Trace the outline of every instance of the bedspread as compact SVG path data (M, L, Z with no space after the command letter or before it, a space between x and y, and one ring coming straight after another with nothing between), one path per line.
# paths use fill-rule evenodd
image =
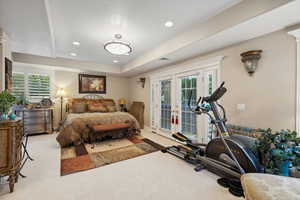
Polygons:
M60 145L63 147L71 145L77 145L85 141L88 141L89 137L92 132L91 127L94 125L115 124L120 123L128 123L129 125L128 135L136 135L140 134L140 126L137 120L133 116L128 113L124 112L115 112L111 113L85 113L77 114L73 113L69 114L64 122L60 131L56 139Z

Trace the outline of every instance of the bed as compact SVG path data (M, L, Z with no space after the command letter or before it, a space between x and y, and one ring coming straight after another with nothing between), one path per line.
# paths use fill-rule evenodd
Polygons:
M140 134L140 125L136 118L132 115L126 112L121 112L117 111L115 102L111 99L105 99L100 96L96 95L86 96L83 98L75 98L68 101L67 108L67 116L61 126L60 131L56 139L60 145L60 146L64 147L74 145L78 145L85 142L90 142L91 134L93 134L93 126L98 125L111 125L124 123L128 124L128 128L126 131L122 130L115 130L106 132L102 134L97 134L97 140L103 140L109 138L117 138L128 137Z

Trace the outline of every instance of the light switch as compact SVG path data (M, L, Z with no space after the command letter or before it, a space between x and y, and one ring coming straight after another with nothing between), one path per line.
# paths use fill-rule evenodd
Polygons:
M244 104L237 104L237 110L242 112L243 111L247 110L246 109L246 105Z

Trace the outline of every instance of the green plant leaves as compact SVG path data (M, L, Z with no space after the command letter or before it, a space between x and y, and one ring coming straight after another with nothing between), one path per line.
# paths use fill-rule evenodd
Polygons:
M0 92L0 112L3 113L7 114L14 103L15 103L16 99L13 95L11 95L7 90Z
M261 160L262 164L267 168L269 172L277 173L279 168L279 163L287 160L292 161L293 165L299 168L300 162L300 138L297 138L297 134L295 131L287 130L282 130L275 133L272 133L271 129L267 129L269 130L264 130L262 136L258 138L254 145L252 149L258 157L265 159Z

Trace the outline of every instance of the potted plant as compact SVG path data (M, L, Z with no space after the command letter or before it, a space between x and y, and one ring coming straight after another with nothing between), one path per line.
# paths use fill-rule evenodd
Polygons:
M11 95L7 90L0 92L0 112L1 114L0 119L2 120L6 120L7 118L7 116L13 104L15 103L16 99L13 95Z
M292 165L299 169L299 163L298 162L300 155L299 138L296 137L297 133L294 131L284 130L274 133L269 129L265 131L260 138L259 137L255 144L254 149L257 155L261 155L260 158L264 158L262 163L265 167L267 173L277 174L285 176L289 176L289 169Z
M30 104L30 103L24 95L21 96L17 98L16 99L16 109L19 110L24 109L26 106Z

